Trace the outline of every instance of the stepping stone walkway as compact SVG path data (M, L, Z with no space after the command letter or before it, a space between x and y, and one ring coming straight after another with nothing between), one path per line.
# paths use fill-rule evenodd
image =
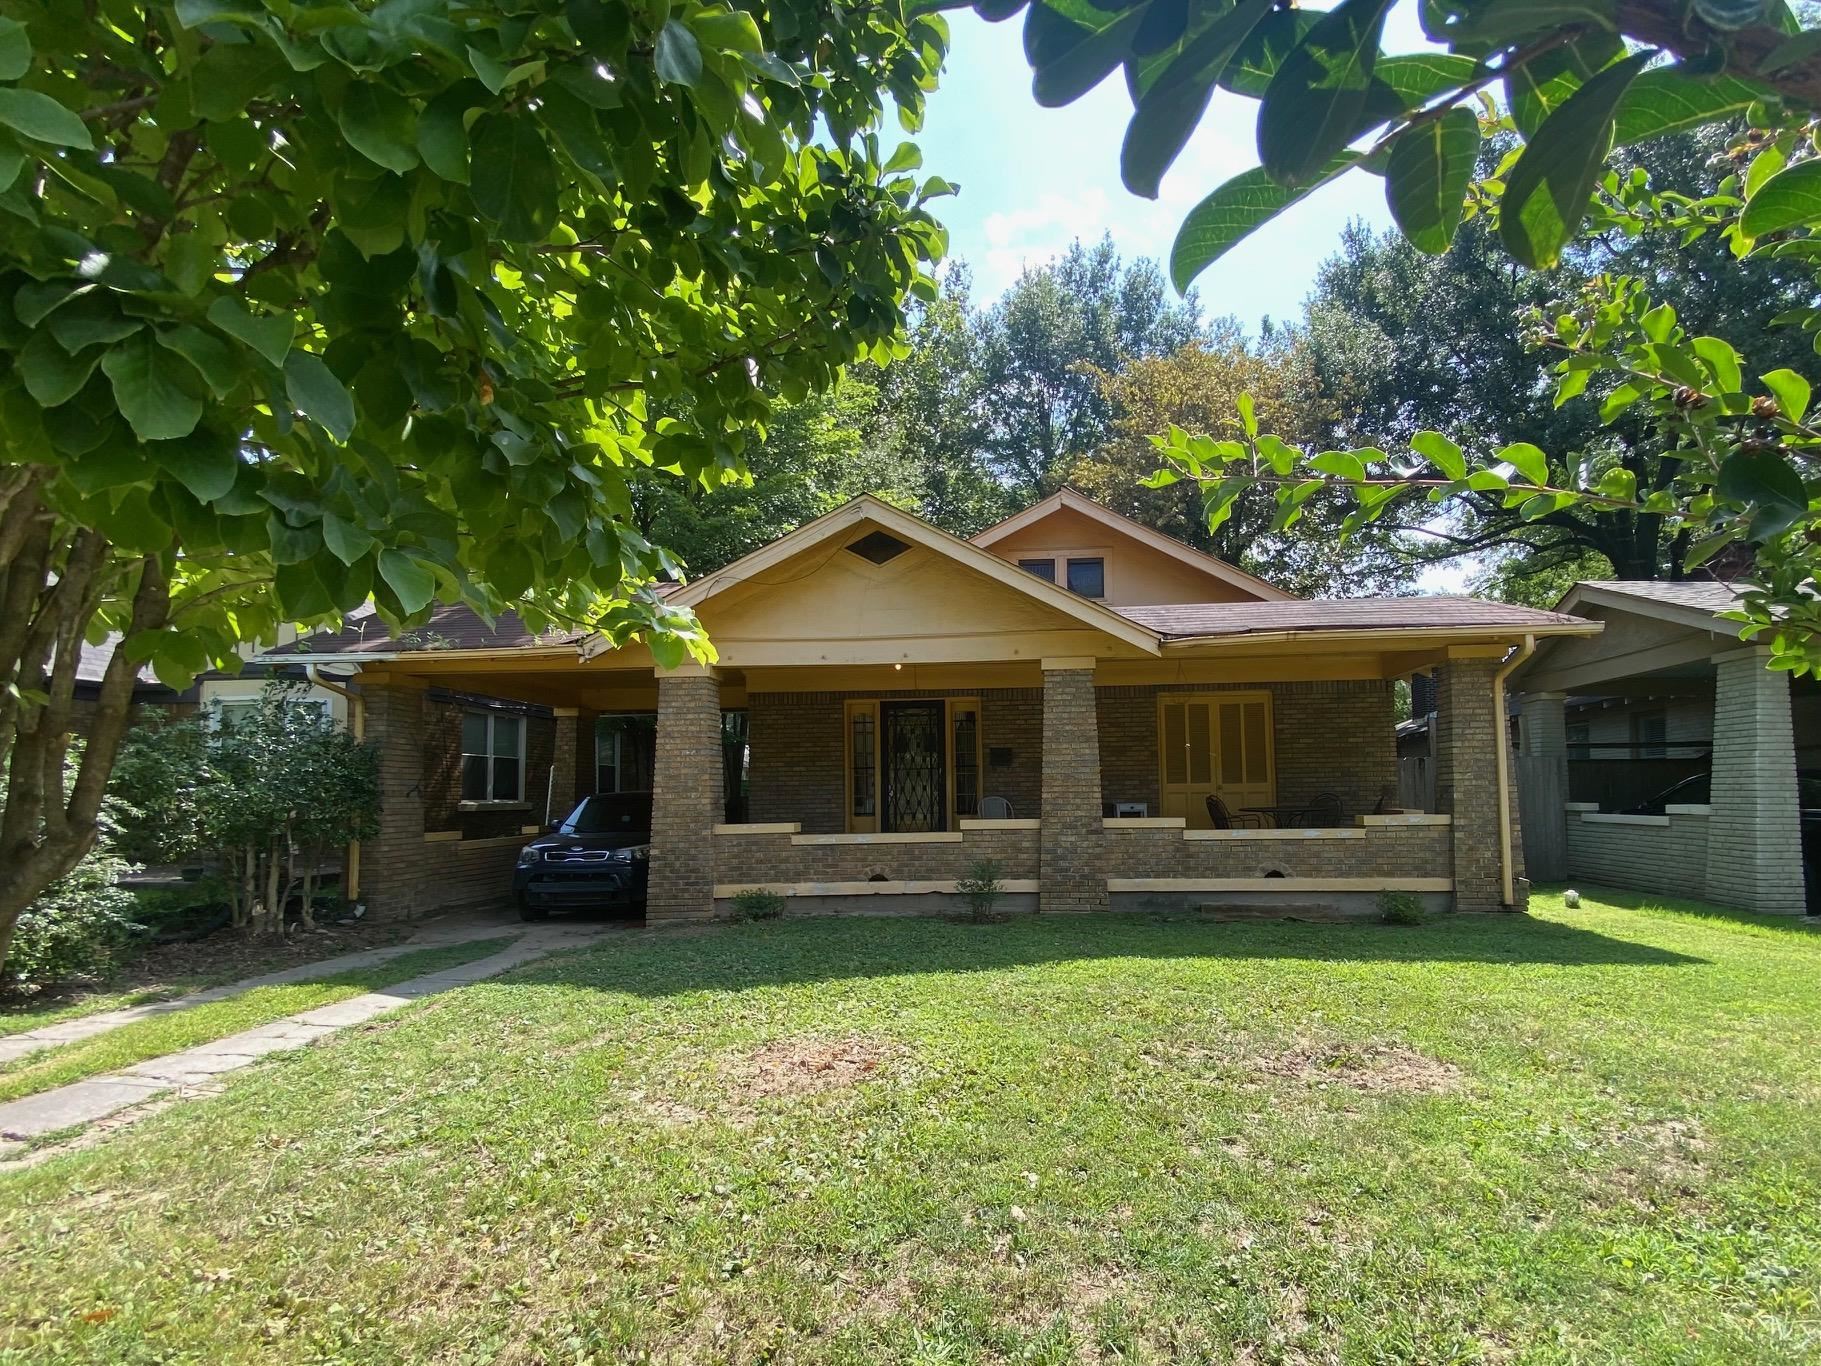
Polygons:
M291 1051L425 997L483 980L555 951L582 946L600 935L600 927L587 923L533 928L498 953L250 1029L213 1042L139 1063L117 1072L90 1078L0 1105L0 1157L8 1146L111 1116L169 1092L178 1098L217 1093L221 1075L244 1067L270 1054ZM324 962L216 990L224 995L251 986L324 972ZM361 966L351 960L380 961L397 954L391 948L348 956L348 966ZM490 938L500 933L497 925L461 938ZM461 942L420 938L399 950L422 948L428 942ZM220 995L184 997L185 1005Z

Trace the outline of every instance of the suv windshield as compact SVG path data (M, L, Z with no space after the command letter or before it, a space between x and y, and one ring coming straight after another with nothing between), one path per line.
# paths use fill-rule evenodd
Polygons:
M627 834L649 835L651 815L651 798L649 793L597 795L584 799L570 815L561 828L568 833L579 835Z

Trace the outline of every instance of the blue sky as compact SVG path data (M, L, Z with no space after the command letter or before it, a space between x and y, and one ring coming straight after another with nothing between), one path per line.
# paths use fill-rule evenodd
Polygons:
M1021 42L1022 16L990 25L967 9L948 14L953 36L947 68L917 137L926 170L959 182L962 192L936 206L951 232L951 254L965 258L974 269L978 301L991 300L1015 279L1022 264L1037 264L1062 252L1076 237L1093 242L1109 231L1123 254L1166 258L1177 227L1189 209L1222 181L1255 165L1254 103L1219 91L1193 138L1164 181L1159 201L1129 195L1119 178L1119 149L1131 109L1122 78L1116 74L1084 98L1062 109L1040 109L1033 100ZM1211 267L1196 283L1208 314L1232 313L1255 332L1262 317L1297 317L1319 262L1334 251L1342 227L1354 217L1389 227L1380 179L1354 173L1314 194ZM1393 52L1424 47L1414 5L1397 5L1390 16L1385 46Z

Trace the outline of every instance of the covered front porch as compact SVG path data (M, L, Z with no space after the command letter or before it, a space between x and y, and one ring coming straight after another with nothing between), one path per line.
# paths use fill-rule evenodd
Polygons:
M1436 909L1502 906L1493 690L1502 644L1438 645L1430 662L1446 700L1435 811L1396 809L1395 676L1409 659L1316 647L1149 661L1079 655L966 663L657 668L619 652L578 663L573 650L536 661L428 656L367 666L358 682L385 753L388 827L365 855L374 910L430 910L436 884L458 870L463 895L503 894L521 838L593 791L652 791L653 818L648 919L657 922L723 915L741 890L775 891L795 914L946 912L960 907L956 884L990 864L1010 911L1174 910L1229 906L1371 913L1381 892L1411 892ZM425 721L445 698L487 698L524 707L533 756L515 812L495 813L485 802L415 828L398 817L438 763ZM1522 895L1522 865L1513 863L1514 902Z

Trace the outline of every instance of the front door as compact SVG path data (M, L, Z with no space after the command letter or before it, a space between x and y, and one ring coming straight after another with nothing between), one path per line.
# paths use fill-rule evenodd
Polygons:
M1272 721L1269 694L1234 694L1199 696L1166 694L1160 701L1159 728L1163 816L1185 817L1188 829L1212 828L1207 797L1217 795L1231 810L1270 805L1276 801L1271 735Z
M881 706L883 801L881 829L890 832L925 832L946 830L945 812L947 791L944 730L945 704L940 701L882 702Z

